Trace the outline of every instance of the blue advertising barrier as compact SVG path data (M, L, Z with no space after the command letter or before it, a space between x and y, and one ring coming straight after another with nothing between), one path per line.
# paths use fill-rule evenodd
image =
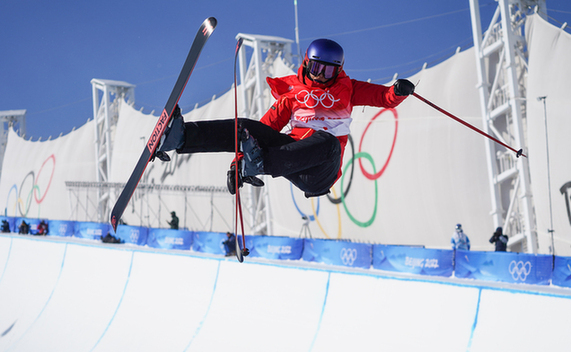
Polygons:
M571 287L571 257L555 257L554 267L553 271L552 280L553 285L565 287Z
M370 268L372 260L371 253L372 245L368 244L347 242L348 241L342 241L315 239L305 239L302 258L306 261L316 262L335 265L364 268Z
M459 278L466 278L489 281L497 281L513 283L521 283L541 285L549 285L552 275L552 256L548 255L538 255L504 252L474 252L457 250L455 259L456 263L455 268L455 276Z
M48 223L48 235L51 236L68 237L73 236L75 229L75 222L73 221L50 220Z
M94 240L101 240L101 236L105 236L111 231L111 226L105 223L83 222L77 222L75 228L74 236L76 237Z
M141 227L125 225L119 225L116 232L115 237L119 239L124 243L128 243L143 246L147 243L147 235L149 230L145 227Z
M246 246L249 250L251 257L260 257L270 259L296 260L301 259L304 245L303 244L304 240L300 238L279 237L273 236L246 236Z
M149 247L167 249L190 250L193 242L193 232L185 230L165 229L158 229L154 228L149 230L147 240L147 244Z
M220 232L195 232L193 241L192 246L192 250L198 252L214 254L218 254L225 255L226 253L225 248L223 242L227 240L226 233Z
M30 226L29 230L29 234L36 235L38 232L37 228L41 221L40 219L26 218L24 218L20 217L15 219L15 226L14 231L15 233L19 233L19 228L23 221L24 221Z
M0 224L2 224L4 220L7 221L9 227L9 231L7 232L17 232L15 226L15 218L13 217L4 216L0 216Z
M373 245L373 267L376 269L389 271L402 272L424 275L450 277L454 271L453 264L454 251L450 250L429 249L403 246L379 245Z

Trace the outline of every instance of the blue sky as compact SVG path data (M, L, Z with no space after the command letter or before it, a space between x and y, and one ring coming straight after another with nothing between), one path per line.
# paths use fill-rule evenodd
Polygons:
M27 136L33 139L56 137L84 124L93 114L90 80L95 78L125 81L135 85L136 107L148 113L154 109L156 114L164 107L198 27L206 17L215 16L218 20L218 26L204 49L180 102L183 111L188 111L197 103L204 104L213 96L229 90L233 80L233 61L236 33L272 35L295 40L295 23L294 0L202 1L163 0L123 1L3 0L0 4L1 63L0 68L0 110L27 109ZM345 70L353 78L384 84L396 73L405 78L419 70L425 62L432 66L453 54L458 46L463 50L472 46L469 0L348 1L298 0L298 10L300 45L303 52L313 39L324 37L337 41L344 47L346 59ZM547 0L548 14L555 25L565 22L571 23L571 0ZM479 0L484 27L488 24L496 7L495 0Z

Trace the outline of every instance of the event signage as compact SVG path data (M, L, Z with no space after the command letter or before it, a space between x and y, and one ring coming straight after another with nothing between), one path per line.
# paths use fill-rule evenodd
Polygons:
M19 233L19 229L23 221L25 221L29 226L29 233L27 234L36 235L38 232L38 225L39 225L41 221L40 219L18 217L20 218L16 218L14 231L15 233Z
M5 220L8 224L9 233L10 232L17 232L16 228L15 227L15 219L14 217L0 216L0 223L3 223Z
M372 246L370 244L356 243L345 241L314 239L305 239L305 243L302 256L303 260L327 264L352 267L366 268L370 268L372 259L371 256L371 250Z
M186 230L164 229L158 229L154 228L149 230L147 240L147 244L149 247L167 249L190 250L193 240L193 232Z
M571 287L571 257L557 257L556 255L555 259L553 272L552 277L552 281L553 285L565 287Z
M298 260L302 258L303 244L304 240L300 238L281 237L273 236L246 236L246 247L249 249L251 257L260 257L270 259Z
M48 223L48 235L52 236L67 237L73 236L75 229L75 221L50 220Z
M455 276L461 278L467 278L480 280L543 285L549 285L552 272L552 265L553 257L549 255L539 255L505 252L476 252L457 250L455 260Z
M450 277L453 272L453 256L454 252L450 250L428 249L420 247L414 247L387 245L373 245L373 268L381 270L410 273L424 275Z
M95 240L100 240L109 233L111 228L109 224L105 223L85 222L77 222L75 228L74 236L81 238Z
M127 225L119 225L116 232L115 236L123 242L123 243L127 243L139 245L146 245L147 241L148 228L144 227L131 226Z
M226 251L223 242L227 240L226 233L220 232L195 232L193 241L192 246L192 250L198 252L214 254L218 254L225 255Z

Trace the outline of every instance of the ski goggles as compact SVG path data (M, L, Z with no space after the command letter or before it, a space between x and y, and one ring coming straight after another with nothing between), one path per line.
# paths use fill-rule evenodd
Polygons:
M334 77L338 73L339 65L333 65L313 60L309 60L307 67L309 73L316 77L323 73L323 77L326 79L330 79Z

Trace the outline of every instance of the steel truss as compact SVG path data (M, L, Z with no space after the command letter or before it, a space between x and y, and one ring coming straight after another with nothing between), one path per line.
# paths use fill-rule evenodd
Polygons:
M239 33L235 39L243 38L243 44L239 52L239 71L241 88L239 92L242 109L238 116L260 120L271 104L272 99L264 77L273 76L272 65L277 58L281 57L285 63L293 67L291 47L293 40L277 37L245 34ZM260 234L273 235L268 187L257 188L253 187L247 187L250 201L246 206L250 213L250 227L253 234ZM253 50L248 64L247 58L246 47Z
M12 127L17 132L19 136L25 136L26 130L25 118L26 116L26 109L20 110L14 110L0 111L0 122L2 125L2 129L0 133L0 176L2 171L3 160L7 144L8 132Z
M96 79L92 79L93 113L95 125L96 182L108 182L111 168L111 160L112 156L114 132L118 119L120 104L124 101L131 105L135 102L135 86L125 82L110 80ZM116 198L107 188L99 188L97 194L96 207L97 221L104 222L109 219L109 215Z
M232 198L225 187L151 184L140 183L133 196L129 206L137 221L128 225L158 228L165 227L164 217L172 210L162 197L175 195L184 198L184 208L181 217L181 228L196 230L213 231L215 216L225 223L227 228L231 228L232 219L218 209L213 198ZM126 184L118 182L98 182L66 181L66 187L69 193L69 199L71 212L70 220L99 222L96 211L98 195L102 193L110 193L117 197ZM205 219L198 216L189 201L192 197L210 197L210 216ZM195 226L190 226L191 222Z
M524 30L527 16L540 11L545 13L545 0L497 0L498 5L489 25L483 36L482 31L478 0L470 0L472 28L476 58L479 91L484 131L492 135L504 143L526 150L526 79L528 54ZM502 226L509 239L508 245L511 251L538 253L536 224L530 178L528 159L523 157L518 158L511 152L487 139L485 146L487 157L489 184L492 198L492 214L494 227Z

